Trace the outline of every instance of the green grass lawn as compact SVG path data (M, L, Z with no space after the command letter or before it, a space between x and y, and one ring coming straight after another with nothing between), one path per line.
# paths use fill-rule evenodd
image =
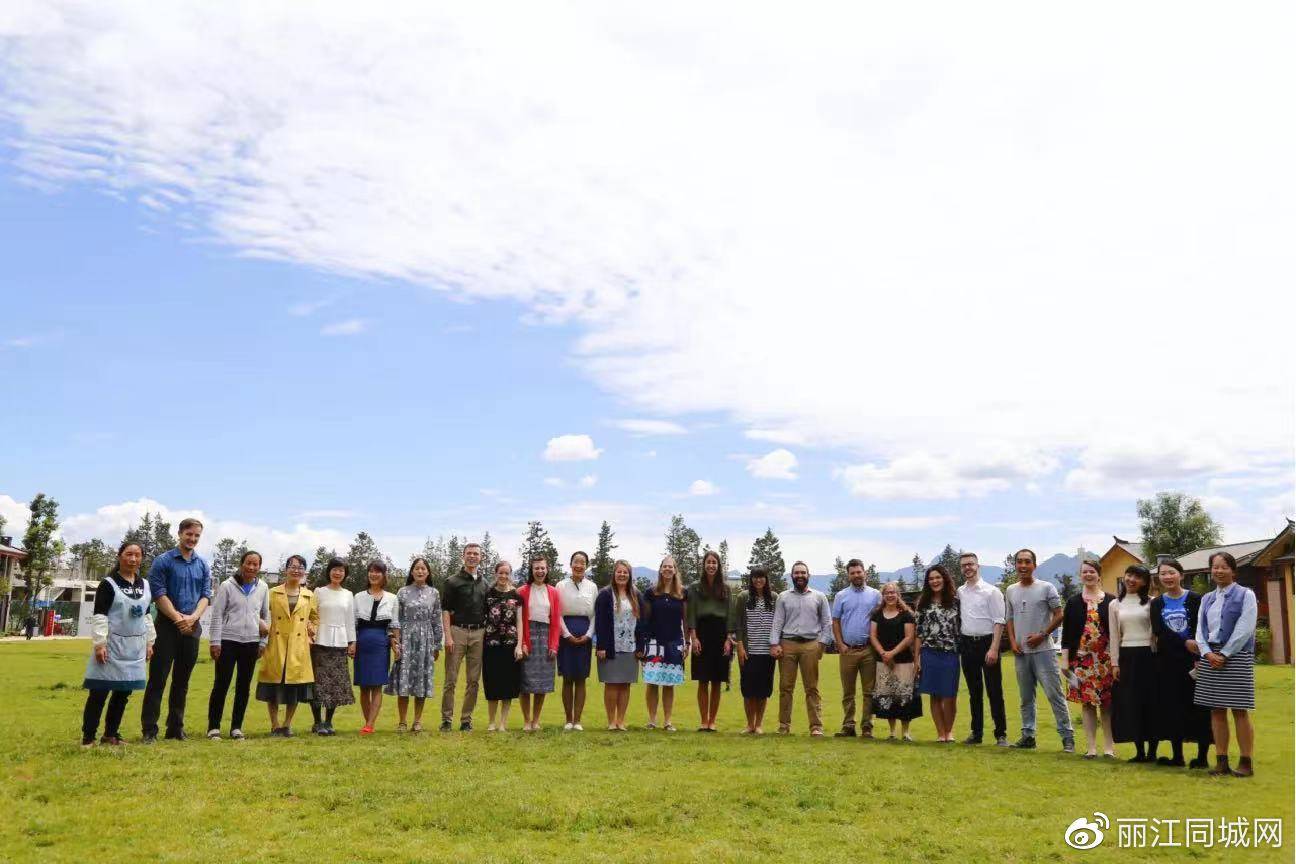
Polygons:
M603 731L601 690L593 683L584 734L561 732L562 703L554 693L545 709L545 733L485 734L485 703L479 701L476 733L397 735L394 699L386 700L378 735L359 739L356 706L339 711L336 738L268 739L263 705L251 703L245 743L201 739L213 665L205 656L195 672L188 707L190 742L82 751L77 744L84 693L80 688L88 641L0 643L0 756L2 760L0 861L458 861L491 862L578 861L679 862L1014 861L1097 859L1063 844L1063 831L1075 818L1103 811L1114 821L1100 852L1130 860L1293 860L1293 676L1291 667L1259 667L1256 778L1210 779L1199 771L1087 761L1061 753L1046 704L1040 699L1040 749L1034 753L936 744L929 717L914 722L915 744L808 737L799 690L793 737L741 738L742 708L736 685L721 706L721 735L697 735L694 690L682 687L675 717L680 733L636 731L624 736ZM1171 818L1282 817L1283 849L1118 849L1115 818ZM841 719L835 656L822 661L825 721L832 730ZM1010 667L1005 669L1010 735L1017 735L1016 692ZM140 693L128 706L123 732L137 742ZM645 722L642 685L632 691L632 726ZM960 702L958 735L967 733L968 710ZM426 720L435 729L438 707L429 704ZM303 710L296 731L309 729L309 713ZM775 695L766 727L774 729Z

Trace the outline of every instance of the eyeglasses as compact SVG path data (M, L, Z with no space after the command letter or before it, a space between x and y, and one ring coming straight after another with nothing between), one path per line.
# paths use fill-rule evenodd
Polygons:
M285 567L286 571L291 572L305 572L306 568L299 564L295 564Z

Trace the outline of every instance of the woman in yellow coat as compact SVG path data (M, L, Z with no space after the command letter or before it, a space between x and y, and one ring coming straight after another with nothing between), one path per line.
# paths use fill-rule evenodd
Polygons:
M319 624L318 602L313 592L301 584L307 572L307 563L301 555L292 555L285 564L283 582L269 590L270 627L266 652L259 672L256 699L268 703L272 737L292 737L291 724L298 702L313 700L314 677L310 652ZM279 725L279 708L282 704L285 710L283 726Z

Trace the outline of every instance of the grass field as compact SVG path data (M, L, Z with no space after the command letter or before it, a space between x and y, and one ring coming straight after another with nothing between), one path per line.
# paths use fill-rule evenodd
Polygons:
M1203 772L1086 760L1063 754L1041 697L1040 749L1034 753L937 745L929 717L914 722L915 744L808 737L799 696L792 737L741 738L742 708L736 686L721 707L721 735L698 735L694 690L684 687L675 713L680 733L636 731L624 736L602 731L601 691L593 684L585 734L561 733L562 706L555 693L545 707L547 732L485 734L485 704L479 701L476 733L397 735L394 700L388 698L377 736L358 739L357 707L339 711L336 738L267 739L264 707L252 702L245 742L194 740L83 751L78 747L86 640L0 644L0 758L2 762L0 861L452 861L497 862L571 861L684 862L1011 861L1075 860L1102 854L1126 860L1293 860L1293 676L1291 667L1259 667L1256 778L1208 779ZM1172 818L1282 817L1282 849L1118 849L1116 818ZM1097 810L1112 818L1112 829L1098 852L1076 852L1062 842L1066 825ZM189 733L200 737L214 664L203 658L190 689ZM841 720L835 658L822 662L826 721L830 729ZM1017 734L1016 694L1010 667L1005 672L1011 736ZM139 693L128 706L123 732L138 741ZM645 722L642 686L632 691L632 726ZM960 701L958 733L967 734L967 707Z

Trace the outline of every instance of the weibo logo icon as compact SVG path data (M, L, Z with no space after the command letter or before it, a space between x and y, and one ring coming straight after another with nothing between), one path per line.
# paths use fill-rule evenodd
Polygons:
M1093 821L1088 820L1083 817L1078 818L1071 822L1064 834L1064 841L1071 847L1080 850L1087 850L1095 848L1101 844L1105 837L1105 831L1110 828L1110 821L1104 813L1095 812Z

